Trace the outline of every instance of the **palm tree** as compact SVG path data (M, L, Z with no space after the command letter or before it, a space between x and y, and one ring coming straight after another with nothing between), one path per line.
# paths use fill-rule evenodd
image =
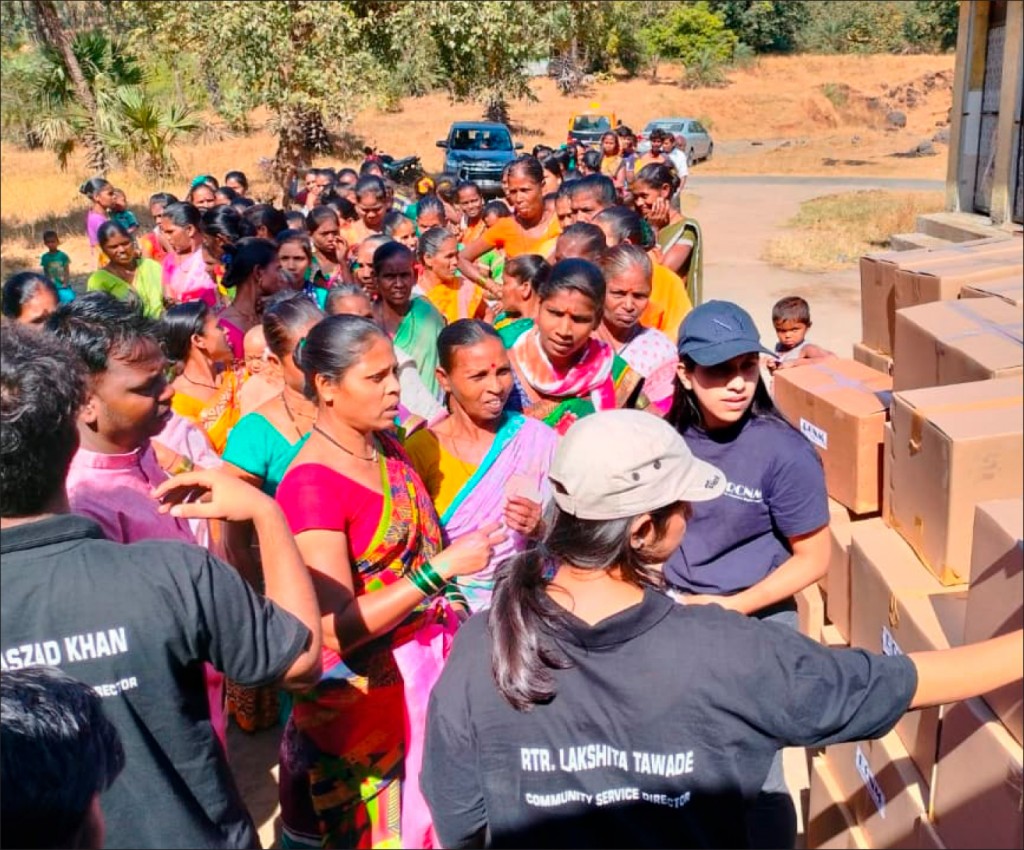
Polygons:
M82 138L89 152L89 161L90 169L97 173L104 174L108 167L108 155L99 133L99 120L97 104L76 57L69 37L61 22L53 0L32 0L31 4L37 16L41 32L45 35L48 46L57 51L73 87L78 104L84 112L87 119L83 128Z
M63 170L82 141L88 142L90 132L102 146L108 164L113 160L132 163L153 176L167 176L177 169L170 151L174 143L201 128L196 115L191 109L174 104L158 103L147 91L148 77L122 42L97 31L78 33L71 44L71 49L94 104L93 113L83 107L60 54L51 46L44 46L35 60L13 75L21 90L26 91L37 111L30 125L32 134L44 145L54 151Z

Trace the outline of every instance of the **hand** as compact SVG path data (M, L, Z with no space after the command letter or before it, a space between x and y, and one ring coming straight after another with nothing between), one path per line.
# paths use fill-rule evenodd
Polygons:
M765 358L765 365L769 373L774 373L778 369L783 366L783 362L775 358Z
M670 204L666 199L658 198L652 205L647 215L648 222L656 229L662 228L669 223L670 215Z
M151 445L161 468L168 472L178 466L181 460L181 456L177 453L163 444L155 440L151 440Z
M447 580L463 575L470 575L484 569L488 564L493 553L493 547L505 541L507 536L499 523L489 523L475 531L461 537L432 559L432 564L437 572Z
M277 509L273 500L259 490L238 478L220 470L208 469L197 469L170 478L152 491L153 497L160 501L159 512L186 519L196 518L221 519L232 521L252 521L269 508Z
M806 365L801 363L800 358L792 360L784 361L775 361L774 369L770 364L769 367L769 371L775 371L793 368L800 365Z
M506 500L505 513L505 522L508 527L529 537L533 535L540 523L542 512L541 505L522 496L511 496Z
M490 302L485 302L485 309L482 321L488 324L493 325L498 312L498 304Z
M738 607L735 603L735 597L700 594L693 595L680 595L678 598L682 605L707 605L712 604L717 605L727 610L739 611Z

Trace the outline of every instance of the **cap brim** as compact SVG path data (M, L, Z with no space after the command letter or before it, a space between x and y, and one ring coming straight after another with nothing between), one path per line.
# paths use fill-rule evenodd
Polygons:
M684 352L684 356L690 357L696 364L707 367L718 365L741 355L751 353L762 353L775 357L775 352L771 351L758 343L740 340L733 340L703 347Z
M677 497L678 501L695 502L709 501L718 497L724 493L727 485L726 475L719 469L711 464L693 457L689 469L677 489Z

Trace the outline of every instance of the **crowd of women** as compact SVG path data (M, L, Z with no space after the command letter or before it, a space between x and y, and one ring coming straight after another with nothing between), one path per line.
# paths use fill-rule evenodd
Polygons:
M156 520L138 535L116 493L94 494L118 451L151 452L164 476L217 466L277 499L314 582L324 630L319 684L289 699L272 687L246 688L206 671L211 721L224 741L225 708L245 731L286 723L279 756L284 846L417 846L484 839L502 803L465 783L486 763L462 713L477 705L473 725L496 716L465 663L440 677L454 637L468 615L489 609L497 685L516 710L551 704L553 672L566 665L537 625L568 609L576 629L602 624L659 587L658 600L720 607L795 628L794 594L817 580L826 569L828 508L822 469L812 447L776 413L760 372L762 348L754 323L738 305L714 301L690 308L700 290L700 227L679 212L679 174L666 156L627 172L610 145L616 168L603 175L600 157L542 150L509 163L503 177L504 199L487 202L476 184L420 182L414 199L401 199L373 160L356 170L310 169L287 209L250 201L244 173L196 177L182 200L164 191L149 198L153 230L133 232L110 216L111 185L99 177L87 182L89 236L100 265L75 303L61 305L47 278L24 272L4 284L3 313L13 320L60 329L76 314L100 321L114 298L145 314L169 368L146 392L168 399L173 412L135 446L95 440L86 455L107 453L107 460L73 465L72 510L92 513L115 540L165 536ZM792 846L796 818L783 781L778 747L801 736L749 709L762 737L752 775L743 778L741 832L690 825L678 835L688 842L744 839L755 846ZM178 522L174 533L208 546L260 590L260 555L251 524ZM580 730L576 741L635 740L617 724L621 701L647 701L661 685L622 669L625 689L591 694L590 718L606 716L610 727ZM790 638L744 631L738 618L711 623L719 637L736 627L740 656L759 642L783 642L776 666L813 652ZM125 428L133 415L130 387L112 417L96 416L95 430ZM845 717L815 735L869 730ZM538 741L525 732L514 752ZM906 680L893 690L911 700Z

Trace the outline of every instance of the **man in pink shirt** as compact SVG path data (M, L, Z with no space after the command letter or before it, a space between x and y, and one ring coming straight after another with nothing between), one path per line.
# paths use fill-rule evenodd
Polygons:
M108 539L121 543L163 539L192 543L209 541L208 529L200 528L197 536L187 520L162 513L152 491L169 478L158 461L150 439L159 435L171 418L173 390L166 378L166 360L153 331L153 325L135 306L103 292L91 292L60 309L49 318L47 328L73 348L87 368L87 393L77 418L80 445L72 459L65 484L71 511L94 520ZM206 665L206 680L211 722L222 744L226 742L226 718L223 699L224 677L210 665Z
M97 521L107 538L124 544L149 539L172 539L195 543L195 535L186 521L160 512L150 492L167 478L150 443L170 420L173 391L165 376L165 359L148 320L127 303L99 292L85 295L50 317L48 328L71 345L85 363L88 375L87 399L78 416L80 445L71 463L66 485L71 510Z

